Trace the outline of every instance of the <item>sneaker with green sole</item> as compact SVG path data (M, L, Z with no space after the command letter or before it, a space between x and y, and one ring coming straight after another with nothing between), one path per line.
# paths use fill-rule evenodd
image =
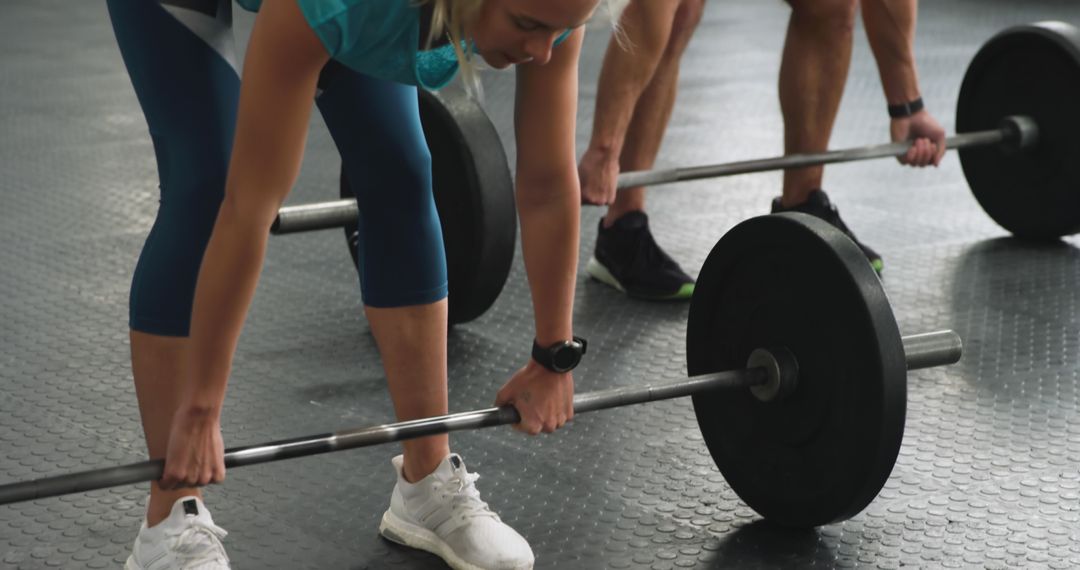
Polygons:
M635 298L658 301L683 301L691 299L694 289L694 281L656 242L649 229L647 215L640 211L633 211L622 216L606 229L600 220L594 255L586 267L586 272L593 278Z

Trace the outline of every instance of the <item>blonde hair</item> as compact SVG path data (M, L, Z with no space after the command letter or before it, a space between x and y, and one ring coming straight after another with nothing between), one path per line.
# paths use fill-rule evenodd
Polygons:
M475 17L484 0L420 0L420 4L431 3L433 8L432 18L427 43L428 47L446 35L457 57L461 77L467 91L479 99L482 91L476 62L473 57L471 42L465 43L465 29L470 20Z
M482 94L482 86L479 76L479 70L472 51L473 45L465 42L465 29L470 20L475 17L484 0L417 0L419 5L431 4L433 10L429 33L425 43L429 47L445 35L449 40L458 60L460 75L466 90L479 100ZM618 23L621 13L630 0L605 0L606 8L618 41L625 48L623 35Z

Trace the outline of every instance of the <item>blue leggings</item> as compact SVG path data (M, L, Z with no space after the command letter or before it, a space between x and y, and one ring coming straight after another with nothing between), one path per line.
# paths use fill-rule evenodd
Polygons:
M150 131L158 164L161 199L159 211L136 267L130 295L130 325L133 330L164 336L187 336L199 267L223 197L236 120L240 85L231 30L231 4L229 0L107 0L114 31ZM396 307L431 303L447 297L447 272L441 230L432 192L431 159L420 123L416 87L370 78L332 62L323 72L317 103L341 156L360 209L360 283L365 304L376 307Z

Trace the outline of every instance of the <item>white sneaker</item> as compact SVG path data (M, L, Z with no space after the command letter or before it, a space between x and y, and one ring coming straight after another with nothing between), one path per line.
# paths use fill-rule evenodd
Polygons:
M136 540L132 552L125 565L125 570L229 570L229 560L221 541L227 534L225 530L215 525L209 512L201 500L195 497L185 497L175 502L168 517L154 527L147 527L145 519Z
M392 463L397 473L397 483L393 491L390 506L383 516L379 529L381 535L390 541L430 552L440 557L454 570L529 570L533 568L534 556L526 540L497 516L481 498L474 484L480 475L468 473L460 456L451 453L434 472L415 484L408 483L403 476L403 455L393 458Z

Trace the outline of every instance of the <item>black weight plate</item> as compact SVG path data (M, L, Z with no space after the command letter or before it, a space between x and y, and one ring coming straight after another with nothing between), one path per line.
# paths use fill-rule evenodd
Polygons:
M828 223L803 214L788 213L751 219L736 226L717 243L700 272L691 305L687 335L688 370L691 375L744 367L752 350L781 345L791 350L799 365L798 386L786 399L762 403L746 389L693 395L693 404L705 443L729 485L745 503L768 520L781 526L807 528L844 520L860 512L876 497L892 470L902 439L906 407L906 365L902 342L889 302L875 273L858 247Z
M1034 119L1039 128L1039 142L1035 148L1021 153L1011 153L996 146L963 149L959 151L963 171L978 202L997 223L1018 237L1030 239L1054 239L1080 231L1080 73L1080 34L1075 27L1062 23L1042 23L1011 28L998 34L982 47L968 68L961 87L956 116L957 131L962 133L996 128L1003 117L1011 115L1026 115Z
M516 215L512 180L506 155L496 131L486 114L476 102L463 95L443 95L420 90L420 115L432 158L433 188L442 228L447 261L449 288L449 321L451 325L468 322L482 315L497 299L507 279L513 259L516 239ZM357 260L356 246L359 238L355 224L343 228L354 264ZM340 195L345 198L353 195L342 171Z

